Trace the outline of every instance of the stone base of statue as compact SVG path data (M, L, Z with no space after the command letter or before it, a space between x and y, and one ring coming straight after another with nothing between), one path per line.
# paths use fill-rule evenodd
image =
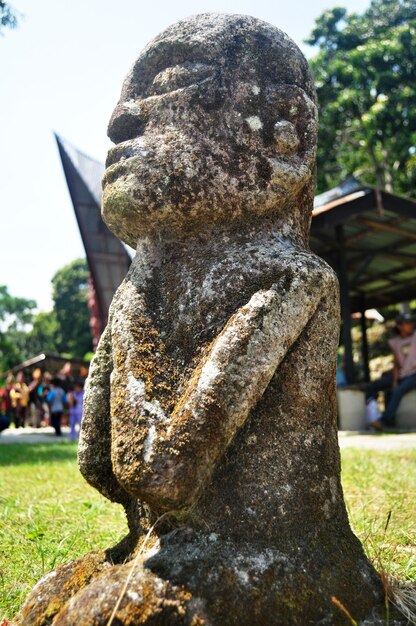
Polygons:
M358 541L349 535L343 539L338 533L336 541L327 536L305 537L295 550L284 552L260 543L226 541L214 533L195 532L189 529L177 529L159 538L156 545L124 563L114 564L112 558L121 558L121 552L94 553L72 563L62 566L42 579L26 602L16 623L28 626L71 626L75 624L92 626L171 625L198 626L343 626L352 623L345 611L358 623L372 626L385 625L383 614L384 596L379 580L364 554ZM407 622L392 618L389 625L403 625Z

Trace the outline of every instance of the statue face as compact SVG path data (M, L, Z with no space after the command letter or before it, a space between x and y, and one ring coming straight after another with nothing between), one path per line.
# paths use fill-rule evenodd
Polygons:
M135 247L138 237L159 233L166 237L208 229L217 224L229 224L266 215L281 219L300 192L313 178L316 137L316 106L304 89L305 81L311 93L305 61L291 41L279 31L253 18L203 15L181 22L167 30L144 50L124 83L122 94L109 125L109 136L117 145L109 151L103 183L103 214L107 225L124 241Z

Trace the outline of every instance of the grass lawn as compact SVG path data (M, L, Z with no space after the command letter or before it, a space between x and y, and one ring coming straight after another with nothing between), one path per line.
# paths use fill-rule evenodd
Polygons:
M0 446L0 625L3 617L11 618L35 582L44 574L63 562L74 559L90 551L108 547L118 541L127 531L122 507L109 502L86 483L78 471L76 463L76 443L65 442L53 444L13 444Z
M61 442L54 444L13 444L0 446L0 624L4 617L11 618L35 582L45 573L65 561L74 559L90 551L107 547L117 542L127 531L121 507L110 503L89 487L78 472L76 464L76 443ZM342 453L343 463L343 486L352 525L377 567L403 580L416 580L416 550L415 546L416 526L416 450L372 452L365 450L345 449Z

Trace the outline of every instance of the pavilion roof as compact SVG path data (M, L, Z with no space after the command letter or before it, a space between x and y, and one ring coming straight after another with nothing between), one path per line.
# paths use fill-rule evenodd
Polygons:
M312 250L327 261L339 275L340 265L340 246L344 246L346 277L351 304L351 311L359 311L365 308L378 308L387 305L416 298L416 202L412 200L363 184L351 177L341 185L316 197L314 205L310 242Z

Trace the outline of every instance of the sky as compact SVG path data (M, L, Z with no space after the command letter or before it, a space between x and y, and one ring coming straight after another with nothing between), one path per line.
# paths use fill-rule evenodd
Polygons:
M111 144L106 135L108 121L119 96L123 79L143 47L167 26L194 13L211 12L241 13L255 16L281 28L299 45L308 58L316 52L302 43L312 30L316 19L324 10L341 5L352 11L363 12L369 4L366 0L177 0L172 1L110 0L12 0L11 4L22 16L18 30L5 30L0 40L0 208L1 214L0 285L6 284L11 295L35 299L39 310L46 311L52 309L51 280L56 271L73 260L85 255L63 173L53 133L55 131L89 156L103 162Z

